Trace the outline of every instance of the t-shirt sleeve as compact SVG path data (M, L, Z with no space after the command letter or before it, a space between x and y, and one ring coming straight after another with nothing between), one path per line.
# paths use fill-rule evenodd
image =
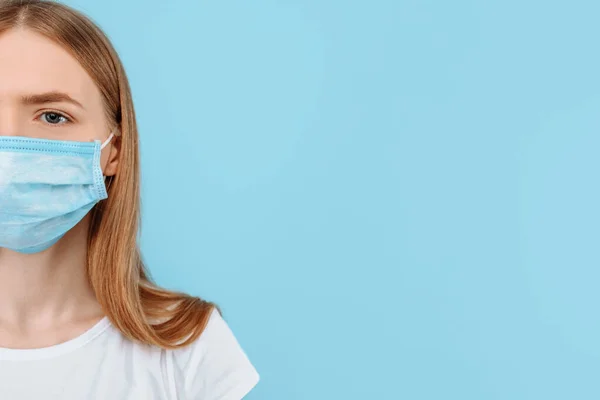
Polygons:
M242 400L259 381L259 376L227 324L218 311L214 309L204 331L198 339L190 345L176 351L175 358L175 363L182 380L179 392L184 392L186 400Z

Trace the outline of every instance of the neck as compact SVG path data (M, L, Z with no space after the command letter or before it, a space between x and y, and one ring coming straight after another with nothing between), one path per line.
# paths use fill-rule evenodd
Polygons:
M49 249L40 253L27 255L0 248L0 324L11 326L20 331L34 331L38 329L49 329L60 324L69 324L79 320L94 318L102 313L91 287L88 282L86 269L87 249L87 233L89 229L89 217L87 217Z

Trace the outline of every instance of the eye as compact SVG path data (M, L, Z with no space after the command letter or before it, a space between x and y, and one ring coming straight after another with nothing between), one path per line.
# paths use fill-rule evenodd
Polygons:
M58 125L72 122L69 118L62 114L57 112L45 112L40 115L41 120L42 118L43 122L45 122L52 125Z

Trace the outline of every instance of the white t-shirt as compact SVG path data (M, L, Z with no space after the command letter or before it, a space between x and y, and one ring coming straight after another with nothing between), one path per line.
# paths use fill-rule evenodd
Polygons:
M46 348L21 350L0 348L0 399L13 400L108 400L241 400L258 382L259 376L226 323L215 309L202 335L191 345L175 350L167 350L132 342L126 338L105 318L83 334L67 342Z

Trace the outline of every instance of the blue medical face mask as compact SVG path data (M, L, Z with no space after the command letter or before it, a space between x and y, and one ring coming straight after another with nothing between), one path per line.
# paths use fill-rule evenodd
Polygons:
M76 142L0 136L0 247L28 254L40 252L52 246L72 228L85 217L95 204L108 197L100 163L101 150L113 139L112 133L106 142Z

